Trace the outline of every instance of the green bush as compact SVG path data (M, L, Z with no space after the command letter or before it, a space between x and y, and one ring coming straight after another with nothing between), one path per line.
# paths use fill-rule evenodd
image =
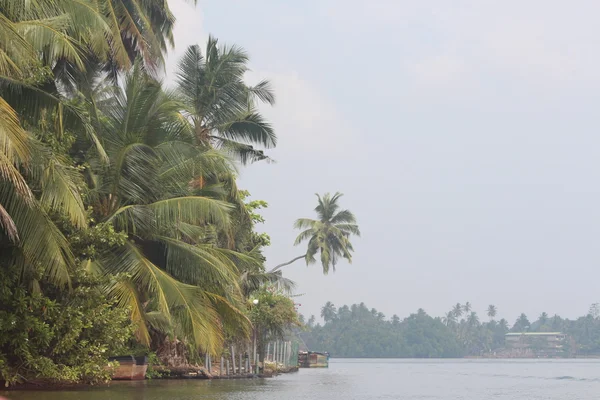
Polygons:
M57 291L52 299L48 294L52 294L52 289L45 288L44 294L38 290L33 291L17 281L18 274L15 268L0 268L0 378L7 385L32 380L40 379L52 381L96 383L109 380L112 366L107 360L108 356L125 352L132 335L132 327L127 310L114 307L101 292L102 282L83 276L76 281L72 290Z

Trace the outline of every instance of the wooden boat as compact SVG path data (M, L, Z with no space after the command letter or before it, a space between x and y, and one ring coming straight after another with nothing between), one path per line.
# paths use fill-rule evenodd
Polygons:
M300 369L301 368L328 368L329 353L325 352L319 352L307 351L305 352L299 352L298 359Z
M112 378L114 380L144 380L148 366L147 361L147 357L119 356L121 357L110 357L109 361L119 361L119 367L115 369Z

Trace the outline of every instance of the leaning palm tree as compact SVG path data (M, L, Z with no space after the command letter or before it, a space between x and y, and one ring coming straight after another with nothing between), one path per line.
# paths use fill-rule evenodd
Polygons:
M295 223L295 228L304 230L296 237L295 246L308 240L307 252L285 263L278 265L270 271L273 272L300 259L304 259L308 265L316 262L315 256L319 253L324 275L327 275L332 268L335 273L335 268L340 258L344 258L351 264L353 247L349 239L351 235L361 236L354 214L348 210L341 210L338 202L342 195L338 192L332 196L328 193L321 197L317 193L318 204L315 210L318 216L317 220L305 218L298 219Z
M244 81L244 75L248 70L248 56L244 50L236 46L218 46L218 40L211 36L208 41L204 55L199 46L190 46L180 61L176 77L178 95L182 100L188 123L188 129L195 137L197 145L212 148L222 149L233 155L243 163L269 159L262 150L253 147L257 145L267 149L276 146L276 136L271 126L256 108L257 101L273 105L275 98L268 81L262 81L254 86L248 86Z

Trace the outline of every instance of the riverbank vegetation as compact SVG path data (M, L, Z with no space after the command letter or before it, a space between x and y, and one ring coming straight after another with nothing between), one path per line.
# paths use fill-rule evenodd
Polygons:
M276 146L277 135L258 107L275 103L275 95L268 80L249 86L244 80L250 58L242 48L223 44L211 36L204 47L190 46L180 60L172 88L162 83L165 51L174 44L173 27L175 22L166 1L113 0L0 0L0 379L7 385L41 378L54 381L97 382L110 378L108 356L153 352L165 365L193 362L205 355L226 355L249 344L253 334L264 340L280 335L285 327L298 324L294 305L287 295L293 284L277 270L267 271L262 249L269 244L269 236L254 230L263 221L258 211L268 203L255 200L237 186L237 170L248 163L269 161L267 150ZM319 256L325 273L341 257L351 260L349 236L358 232L353 215L345 210L333 217L340 194L319 196L319 221L299 220L302 240L308 239L308 250L301 258L312 264Z
M327 302L320 312L325 324L315 324L316 317L312 316L305 322L306 330L299 334L309 348L313 350L328 351L335 357L404 358L438 358L472 356L488 356L504 347L505 334L511 332L561 332L567 335L569 339L565 344L565 355L588 356L600 356L600 306L593 304L586 315L573 320L563 318L557 315L551 316L544 312L536 319L531 320L524 314L519 315L512 324L505 319L496 320L497 307L493 305L488 306L485 318L473 311L471 303L457 304L442 317L431 317L422 309L402 320L396 314L389 319L375 309L368 309L364 303L336 308L333 303Z

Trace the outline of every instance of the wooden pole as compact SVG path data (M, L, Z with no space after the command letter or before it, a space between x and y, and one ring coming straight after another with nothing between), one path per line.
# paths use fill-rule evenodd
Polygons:
M259 373L259 368L257 356L257 341L256 334L254 335L253 348L253 355L254 369L254 373L257 374Z
M234 376L236 373L236 369L235 354L235 350L233 344L231 347L231 351L232 365L233 369L232 372Z
M238 370L240 375L242 374L243 362L242 358L242 354L240 351L239 358L239 363Z
M265 361L270 361L269 356L271 344L270 341L267 345L267 353L266 351Z
M229 358L227 358L226 363L226 375L229 376L230 374L230 362Z
M223 376L224 364L224 358L222 355L220 359L219 371L219 375L220 377Z

